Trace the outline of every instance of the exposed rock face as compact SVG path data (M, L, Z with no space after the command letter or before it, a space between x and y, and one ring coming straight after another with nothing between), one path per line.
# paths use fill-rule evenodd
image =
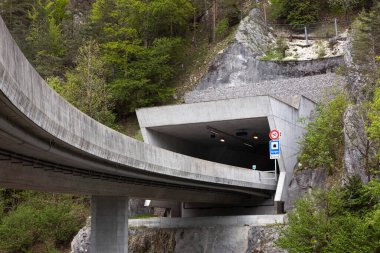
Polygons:
M208 72L197 86L196 90L204 90L211 87L215 88L219 88L243 86L249 86L262 81L306 76L327 73L331 72L335 67L343 63L343 57L339 57L302 61L261 61L260 59L268 48L274 37L271 32L266 26L259 9L253 9L250 13L240 24L235 38L213 61Z
M368 161L368 157L374 154L375 151L371 148L365 130L366 120L365 111L363 110L362 103L366 103L368 99L368 89L367 85L372 82L365 75L369 70L375 72L373 68L376 64L365 64L360 66L354 63L354 57L352 51L353 41L356 31L355 27L359 27L358 21L354 22L351 34L348 38L348 42L345 49L345 62L349 72L348 84L346 88L348 93L355 103L354 105L350 105L347 109L344 116L344 131L345 143L344 158L345 178L356 175L359 176L364 183L368 182L368 178L366 168Z
M90 245L91 229L90 225L91 223L91 219L89 218L86 222L86 226L82 228L74 238L72 242L71 243L71 253L89 253L90 251Z
M344 116L344 130L345 144L344 157L345 177L359 176L363 183L368 183L368 178L365 167L366 160L366 156L370 156L372 151L368 146L369 144L365 130L364 121L362 117L361 112L358 106L354 105L350 105L347 109Z
M277 232L276 228L272 227L252 227L249 232L250 233L248 245L249 251L246 252L249 253L282 253L286 253L287 251L277 248L274 243L279 237L279 233Z
M279 249L274 245L274 241L279 237L276 227L226 226L211 226L213 227L189 228L184 229L180 228L166 229L154 228L130 228L129 233L128 252L131 253L286 253L286 251ZM89 227L86 227L80 231L72 243L72 253L89 253ZM86 235L85 240L80 239L82 235Z
M323 169L307 169L295 172L293 177L290 183L288 191L288 198L285 204L285 210L289 210L293 208L295 200L301 197L312 189L321 189L324 187L327 177L327 172Z
M176 244L175 235L175 231L166 229L129 229L129 233L128 252L131 253L165 253L174 252Z
M132 229L129 235L133 234L130 240L129 253L149 252L160 253L285 253L286 251L278 249L274 246L274 242L279 236L275 228L271 227L252 227L248 226L240 227L215 226L213 227L191 228L183 229Z

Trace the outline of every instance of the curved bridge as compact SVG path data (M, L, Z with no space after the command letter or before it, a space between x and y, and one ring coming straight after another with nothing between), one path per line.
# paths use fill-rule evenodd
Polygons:
M182 155L142 143L119 133L97 122L75 108L52 90L29 63L16 44L2 21L0 22L0 143L1 155L0 184L4 186L23 188L33 188L50 191L77 192L100 195L111 195L184 200L190 201L225 202L241 201L253 195L265 196L268 192L275 190L276 184L275 180L260 180L258 171L252 171L240 168L206 161ZM202 194L191 194L200 190ZM262 177L269 178L270 174Z
M117 132L95 121L71 105L50 88L26 59L12 38L4 23L0 17L0 186L24 189L34 189L46 191L80 193L93 195L92 214L92 252L127 252L128 224L127 214L129 197L198 202L231 204L254 203L258 200L272 198L277 188L276 200L283 200L283 185L291 179L289 175L285 180L285 174L291 175L296 159L292 155L279 163L281 172L279 187L271 172L262 172L206 161L163 149L135 140ZM290 108L291 119L296 122L296 109ZM287 123L290 130L292 125Z

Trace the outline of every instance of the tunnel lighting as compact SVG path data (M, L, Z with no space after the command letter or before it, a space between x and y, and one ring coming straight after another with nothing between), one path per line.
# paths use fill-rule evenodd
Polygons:
M245 145L251 147L252 147L254 146L248 143L242 143Z
M255 140L259 139L259 137L255 135L254 134L253 139L255 139Z
M224 143L225 141L225 139L224 138L220 138L220 142Z

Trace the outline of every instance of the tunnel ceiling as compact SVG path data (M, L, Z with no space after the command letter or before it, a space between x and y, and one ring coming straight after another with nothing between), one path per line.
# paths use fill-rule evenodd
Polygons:
M256 118L222 121L207 122L190 124L174 125L156 127L148 128L148 129L165 134L188 141L207 146L212 146L221 145L220 138L226 139L224 144L231 146L239 147L244 145L244 143L255 145L256 144L267 144L269 140L268 134L270 130L268 120L265 116L261 118ZM237 136L236 132L246 132L247 136ZM258 139L253 139L254 135L258 137ZM212 137L213 133L216 137Z

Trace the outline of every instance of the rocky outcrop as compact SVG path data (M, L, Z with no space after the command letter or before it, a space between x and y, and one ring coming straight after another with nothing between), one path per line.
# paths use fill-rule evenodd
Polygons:
M86 222L86 223L85 227L82 228L74 238L72 242L71 243L71 253L89 253L90 251L90 247L91 227L91 218L88 218Z
M368 73L375 73L375 64L369 63L366 61L362 62L354 59L353 48L354 38L359 29L360 25L360 21L355 21L352 26L351 34L348 38L348 42L345 49L345 61L348 71L348 83L346 87L347 93L354 103L347 108L344 117L344 135L345 139L344 156L344 164L345 174L343 180L352 176L359 176L361 180L365 183L369 181L368 172L369 159L377 152L372 147L365 130L366 124L366 110L364 105L370 100L371 93L371 85L374 81Z
M347 109L344 116L344 136L345 140L344 159L345 176L342 181L345 182L348 177L358 176L362 182L367 183L369 180L366 169L369 157L371 156L373 152L369 146L370 144L367 135L365 131L364 121L360 107L356 105L350 105Z
M230 226L215 226L211 227L191 228L182 229L180 228L174 229L132 229L130 233L131 236L129 250L130 253L150 252L159 253L232 253L285 253L286 251L280 249L275 246L274 242L279 236L277 229L273 227ZM156 245L158 241L160 245Z
M208 72L203 78L197 86L195 90L204 90L208 88L219 88L245 86L250 86L263 81L299 77L310 75L322 74L332 72L335 67L343 63L343 57L336 57L320 59L300 61L263 61L259 59L265 54L274 38L271 29L266 26L259 9L253 9L246 18L244 18L240 24L234 40L221 52L217 56L213 61L209 68Z
M145 229L141 228L139 229L129 229L129 233L128 252L131 253L167 253L174 252L176 246L175 231L167 229Z
M324 188L325 182L326 184L327 174L325 170L321 168L316 169L305 169L300 171L296 171L290 183L288 190L288 198L284 205L285 210L293 209L295 201L306 193L314 189L320 189Z
M147 228L141 227L129 229L128 253L133 253L224 253L286 253L286 251L277 248L274 243L279 236L278 230L276 226L207 226L196 228ZM89 253L89 236L86 240L82 240L77 236L72 245L73 249L72 253ZM89 227L85 227L79 234L88 236Z

